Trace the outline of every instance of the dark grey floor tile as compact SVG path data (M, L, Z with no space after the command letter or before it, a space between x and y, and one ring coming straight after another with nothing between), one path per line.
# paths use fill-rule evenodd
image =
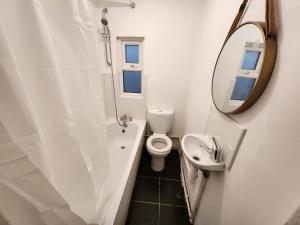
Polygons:
M180 180L180 164L178 163L168 163L168 161L165 165L165 167L163 171L161 171L161 176L162 178L175 179Z
M161 205L160 208L160 220L159 224L162 225L191 225L188 218L188 214L187 209L182 207L168 206Z
M166 162L168 163L169 162L174 163L178 163L180 162L179 157L179 155L178 150L174 149L172 149L170 153L166 158Z
M149 178L137 177L134 189L133 194L132 200L142 201L149 202L153 202L158 203L159 195L159 180L155 178Z
M142 153L141 160L145 160L143 161L149 160L150 162L151 158L151 157L146 148L147 147L143 148Z
M160 172L153 171L151 167L151 160L141 160L138 171L138 176L155 177L159 178Z
M128 213L126 225L157 225L158 223L158 205L141 203L137 202L131 202L130 208Z
M186 206L185 204L183 188L182 189L180 181L170 180L164 180L162 179L160 183L160 201L161 203L175 205Z

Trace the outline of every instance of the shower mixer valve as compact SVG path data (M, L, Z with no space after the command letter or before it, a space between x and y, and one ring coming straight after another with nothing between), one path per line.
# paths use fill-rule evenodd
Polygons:
M128 122L132 121L132 117L129 116L125 114L120 117L120 121L122 122L122 126L125 127L129 126L127 124L127 122Z

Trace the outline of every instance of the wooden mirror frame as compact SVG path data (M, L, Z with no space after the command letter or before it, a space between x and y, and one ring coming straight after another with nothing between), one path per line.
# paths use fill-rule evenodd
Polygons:
M252 106L256 102L263 92L267 85L271 77L275 63L276 59L277 51L277 35L275 19L275 11L274 13L275 6L274 0L266 0L266 17L265 22L257 22L251 21L238 25L240 21L249 0L243 0L238 13L235 18L227 36L215 64L214 71L212 79L211 91L213 102L218 111L228 114L237 114L243 112ZM252 24L258 27L263 33L265 44L265 51L260 74L250 94L243 104L236 109L230 112L224 112L217 106L213 97L213 81L215 76L215 72L219 58L228 40L235 31L247 24Z

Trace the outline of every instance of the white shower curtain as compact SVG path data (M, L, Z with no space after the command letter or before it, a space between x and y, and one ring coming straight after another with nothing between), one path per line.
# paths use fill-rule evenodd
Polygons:
M108 206L104 204L110 193L107 190L109 183L110 168L107 149L107 141L105 125L103 95L98 65L99 61L96 48L97 37L95 28L92 22L90 5L84 0L0 0L0 121L9 136L10 144L26 153L31 161L47 178L69 205L71 209L88 223L100 223L102 216ZM7 139L0 135L0 149L7 145ZM5 181L10 182L10 178Z

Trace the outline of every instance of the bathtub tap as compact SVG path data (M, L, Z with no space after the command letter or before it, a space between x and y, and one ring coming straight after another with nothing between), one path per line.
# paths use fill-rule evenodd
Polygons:
M122 126L126 128L128 126L127 123L128 122L132 121L132 117L129 116L125 114L120 117L120 121L122 122Z

